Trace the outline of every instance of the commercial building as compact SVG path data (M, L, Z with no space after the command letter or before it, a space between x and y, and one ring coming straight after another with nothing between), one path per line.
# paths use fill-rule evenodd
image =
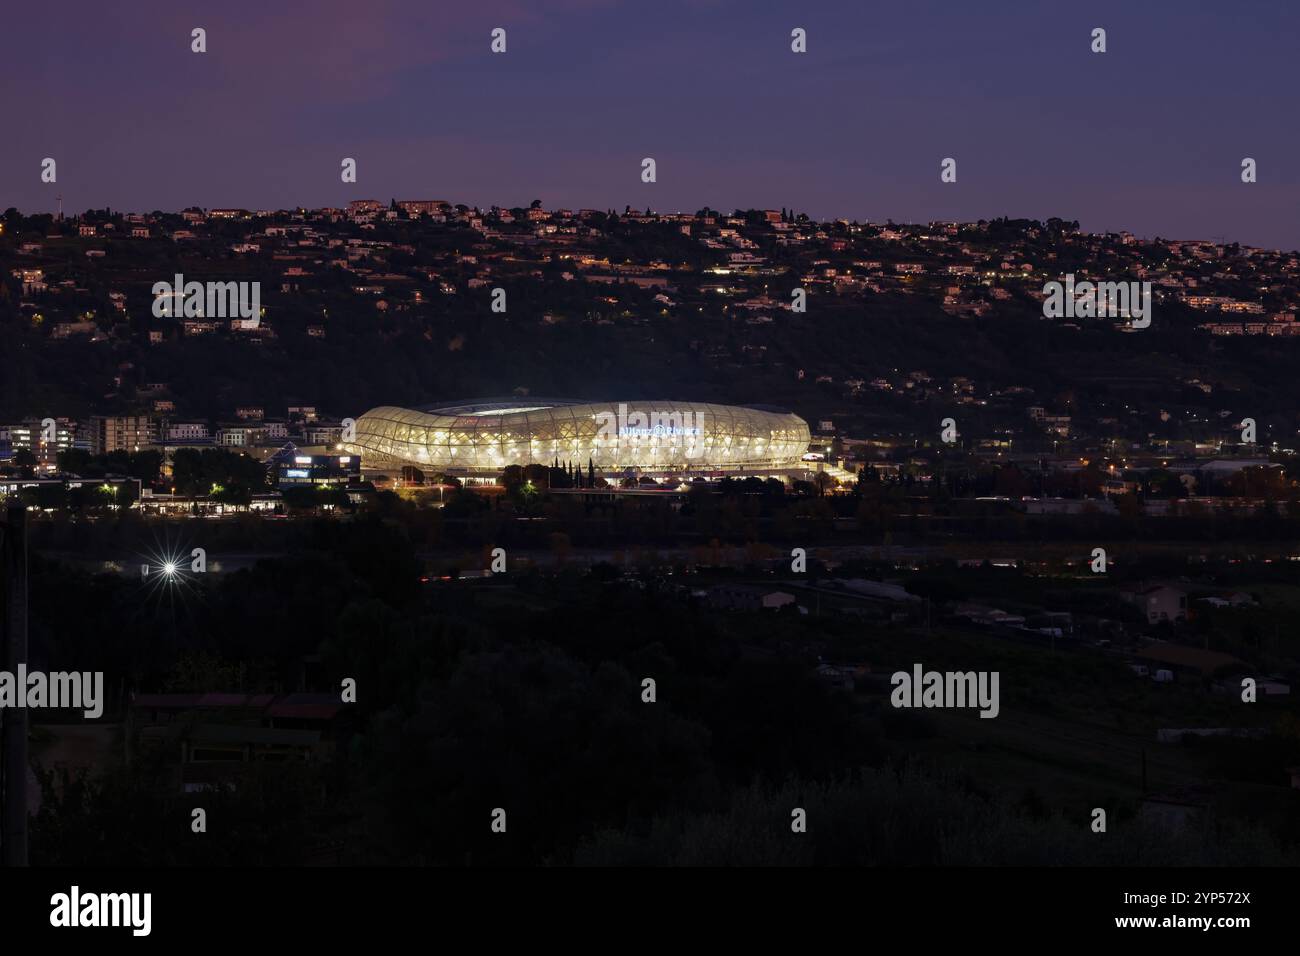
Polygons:
M8 425L0 425L0 459L7 459L21 451L30 451L39 463L49 465L56 461L58 453L75 447L76 425L67 419L45 419L29 418L19 423Z
M93 416L90 421L90 433L91 451L95 454L105 454L117 451L135 452L143 450L155 441L155 430L153 421L148 416Z
M279 453L271 458L269 463L274 466L277 486L281 488L294 485L347 485L358 480L360 471L360 459L355 455L321 454L300 454L291 448L285 453Z

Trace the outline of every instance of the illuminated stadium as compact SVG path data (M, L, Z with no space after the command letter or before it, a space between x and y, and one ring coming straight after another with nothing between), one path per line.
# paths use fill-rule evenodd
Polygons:
M582 403L562 400L535 400L523 402L484 402L421 410L385 406L372 409L356 419L354 440L345 444L350 453L361 455L365 470L394 471L409 465L427 472L461 476L496 477L509 465L589 465L605 475L763 475L807 471L801 457L808 451L810 433L806 422L794 414L760 408L671 401Z

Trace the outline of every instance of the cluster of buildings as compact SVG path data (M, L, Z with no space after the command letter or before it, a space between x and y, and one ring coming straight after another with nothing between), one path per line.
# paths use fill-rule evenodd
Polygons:
M762 382L777 376L790 383L779 404L808 410L813 461L854 472L865 460L906 471L908 448L938 444L942 413L960 418L956 448L993 462L1106 462L1120 494L1128 459L1203 463L1218 458L1263 461L1292 453L1295 422L1242 405L1239 383L1185 375L1138 374L1126 367L1071 370L1070 387L1056 388L1010 364L997 381L904 366L892 369L832 356L819 368L778 337L782 329L835 309L850 309L869 322L876 309L904 305L915 313L982 319L1014 314L1075 326L1043 315L1044 283L1069 273L1079 281L1127 280L1151 283L1159 319L1216 336L1295 335L1300 266L1295 255L1212 241L1143 240L1126 233L1093 235L1061 220L910 224L816 221L790 210L664 212L625 210L472 207L438 199L356 200L342 207L285 210L187 209L177 214L92 211L74 218L19 217L0 238L1 317L19 322L55 350L74 340L120 357L97 405L124 412L82 419L31 417L0 426L0 457L28 450L46 467L67 447L98 453L211 446L252 451L286 446L339 450L343 423L322 419L311 406L293 406L280 418L255 405L239 406L227 422L194 417L198 402L185 381L158 381L152 351L204 337L303 353L304 343L330 343L338 322L374 317L376 337L414 329L428 338L441 320L450 362L465 344L454 317L486 310L495 292L524 283L558 283L572 291L509 305L514 326L647 326L680 321L692 359L735 378L753 367ZM156 310L154 284L175 274L259 282L262 308L258 321ZM475 428L421 424L424 446L402 460L391 434L365 433L370 457L419 465L449 456L457 430L473 445ZM555 457L585 466L598 450L590 441L576 454L569 433L539 436ZM483 459L483 468L525 462L537 436L525 427L513 430L514 449ZM154 275L141 263L167 261L166 275ZM1258 417L1258 437L1241 437L1252 415ZM535 404L521 386L519 407ZM786 448L781 463L803 460Z
M706 208L690 214L643 210L545 209L538 200L526 208L473 208L437 199L396 201L356 200L341 208L284 210L188 209L178 214L113 214L103 211L52 223L44 236L16 230L8 272L27 320L48 325L50 338L111 338L115 316L153 301L138 295L144 281L121 265L135 242L168 243L181 261L206 258L210 273L221 258L232 275L257 272L265 301L309 294L328 277L341 276L356 296L376 312L416 310L432 296L468 294L510 278L540 277L543 265L557 263L563 278L609 289L611 301L580 316L548 312L543 321L636 321L620 309L620 286L655 290L657 302L670 312L702 298L724 303L737 322L759 328L792 309L792 290L818 295L898 296L925 299L951 315L979 317L1027 303L1041 313L1044 283L1069 272L1079 281L1150 281L1158 304L1179 306L1192 322L1215 334L1293 335L1300 292L1300 264L1295 255L1208 241L1141 240L1127 233L1092 235L1058 220L903 225L813 220L786 210L753 210L728 216ZM193 316L147 332L153 344L178 334L240 333L252 340L275 338L275 306L256 328ZM611 237L639 228L651 242L639 260L612 252ZM325 338L330 323L323 314L306 334ZM89 295L100 297L104 308L79 309L75 303ZM460 240L434 248L424 240L441 234Z
M217 515L245 510L279 512L284 489L295 487L342 488L355 503L363 502L375 489L361 477L361 459L342 450L343 423L320 419L314 406L292 406L286 418L267 419L260 407L240 407L233 421L216 424L205 421L144 415L92 416L82 421L64 417L27 420L0 426L0 497L35 491L43 507L55 507L104 493L108 503L136 505L151 513L165 515ZM182 448L198 452L217 450L249 456L265 467L268 488L258 484L249 501L239 506L219 500L216 487L206 493L178 494L173 482L174 458ZM150 482L132 461L140 453L156 453L156 477ZM42 489L57 494L52 500L39 497Z
M93 415L80 420L68 417L31 417L9 424L0 423L0 462L12 460L24 452L31 455L38 469L54 471L60 452L75 450L98 456L120 453L132 454L152 450L169 454L180 448L280 449L290 440L301 446L337 447L345 427L340 421L321 419L313 405L290 406L286 417L267 417L263 406L241 406L231 420L219 422L161 414Z

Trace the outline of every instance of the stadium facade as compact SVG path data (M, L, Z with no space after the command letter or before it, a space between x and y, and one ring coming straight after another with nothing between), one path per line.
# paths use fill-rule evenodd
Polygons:
M509 465L591 465L607 477L633 475L769 475L807 471L803 458L811 437L807 423L794 414L760 408L674 401L649 401L590 403L562 400L492 401L422 410L385 406L372 409L356 420L354 438L344 446L361 457L365 470L394 471L409 465L426 472L471 477L497 477Z

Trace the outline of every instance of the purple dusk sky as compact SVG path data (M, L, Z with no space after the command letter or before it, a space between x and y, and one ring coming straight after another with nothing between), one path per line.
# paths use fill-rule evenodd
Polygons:
M52 212L61 193L65 211L340 205L353 198L443 199L475 205L524 205L538 197L548 207L649 207L663 211L787 206L823 218L917 221L1014 217L1079 219L1084 229L1300 247L1300 126L1296 124L1294 64L1300 5L1259 0L1111 2L909 2L714 0L465 0L317 0L310 2L143 0L109 3L12 4L4 16L0 206ZM489 32L499 26L508 30L508 53L491 54ZM340 182L342 157L358 159L358 184ZM790 52L792 28L808 30L808 54ZM1089 52L1092 28L1107 29L1108 53ZM942 158L957 158L958 182L940 183ZM657 159L658 183L640 182L640 160ZM193 27L207 29L208 53L189 51ZM1239 180L1244 156L1258 160L1258 183ZM40 182L40 162L57 159L58 183Z

